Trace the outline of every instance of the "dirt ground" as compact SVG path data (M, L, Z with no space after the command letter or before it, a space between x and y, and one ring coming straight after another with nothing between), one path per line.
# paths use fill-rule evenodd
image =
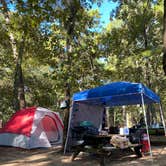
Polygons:
M81 153L75 160L71 162L70 157L71 159L71 154L64 155L61 151L61 147L59 147L48 149L39 149L27 150L18 148L8 147L0 147L0 165L7 166L65 166L99 166L99 163L100 159L96 156L94 155L90 155L86 153ZM127 166L125 165L132 166L162 166L166 166L166 145L164 146L153 146L152 148L153 154L153 158L152 158L148 155L147 154L141 158L137 158L135 155L131 153L123 155L121 154L112 154L110 158L106 160L106 166Z

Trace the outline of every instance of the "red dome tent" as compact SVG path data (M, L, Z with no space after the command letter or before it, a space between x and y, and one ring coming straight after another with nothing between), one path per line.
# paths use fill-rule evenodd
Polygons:
M28 149L42 147L49 147L62 143L63 131L63 124L61 119L58 113L50 111L50 110L44 108L38 107L33 107L24 109L21 110L16 112L0 131L0 145L11 146L19 147Z

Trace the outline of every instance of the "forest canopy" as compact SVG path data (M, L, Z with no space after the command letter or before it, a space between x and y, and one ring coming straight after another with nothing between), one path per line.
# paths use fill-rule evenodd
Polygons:
M163 108L166 108L166 78L165 78L162 64L163 48L163 25L164 5L162 0L133 0L127 1L109 0L110 3L116 2L118 4L116 9L110 11L110 21L105 27L101 27L100 20L101 16L98 9L93 9L92 4L97 3L99 7L105 1L99 0L63 0L59 1L45 0L40 1L32 0L0 0L0 62L0 106L1 118L5 121L9 118L12 113L21 108L33 105L50 108L55 111L59 111L59 106L62 99L71 99L72 93L116 81L121 81L140 82L152 89L160 96L163 104Z

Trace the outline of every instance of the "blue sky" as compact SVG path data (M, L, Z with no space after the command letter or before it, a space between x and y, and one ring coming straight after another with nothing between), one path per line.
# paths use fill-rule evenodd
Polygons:
M111 13L112 9L115 9L117 5L117 3L112 2L108 2L108 0L103 0L103 2L101 6L99 7L95 4L96 5L92 5L94 6L91 8L96 9L98 8L101 15L101 22L103 22L102 25L104 27L109 23L110 19L110 11Z
M112 2L108 0L103 0L103 2L99 8L97 5L98 4L95 4L91 7L94 9L99 9L99 11L101 15L101 23L102 27L104 27L109 23L110 19L110 12L118 6L118 3ZM10 9L14 10L12 9L14 9L14 5L12 3L10 6Z

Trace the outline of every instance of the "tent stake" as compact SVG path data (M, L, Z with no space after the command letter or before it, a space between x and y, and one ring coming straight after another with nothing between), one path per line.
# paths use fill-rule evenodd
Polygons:
M163 111L161 105L161 103L159 103L160 112L160 116L163 124L165 135L166 137L166 128L164 118Z
M141 93L142 107L144 113L144 117L146 126L146 129L148 137L148 141L150 149L150 155L152 158L152 151L151 146L149 133L148 126L146 113L145 109L145 105L143 95L143 93Z

